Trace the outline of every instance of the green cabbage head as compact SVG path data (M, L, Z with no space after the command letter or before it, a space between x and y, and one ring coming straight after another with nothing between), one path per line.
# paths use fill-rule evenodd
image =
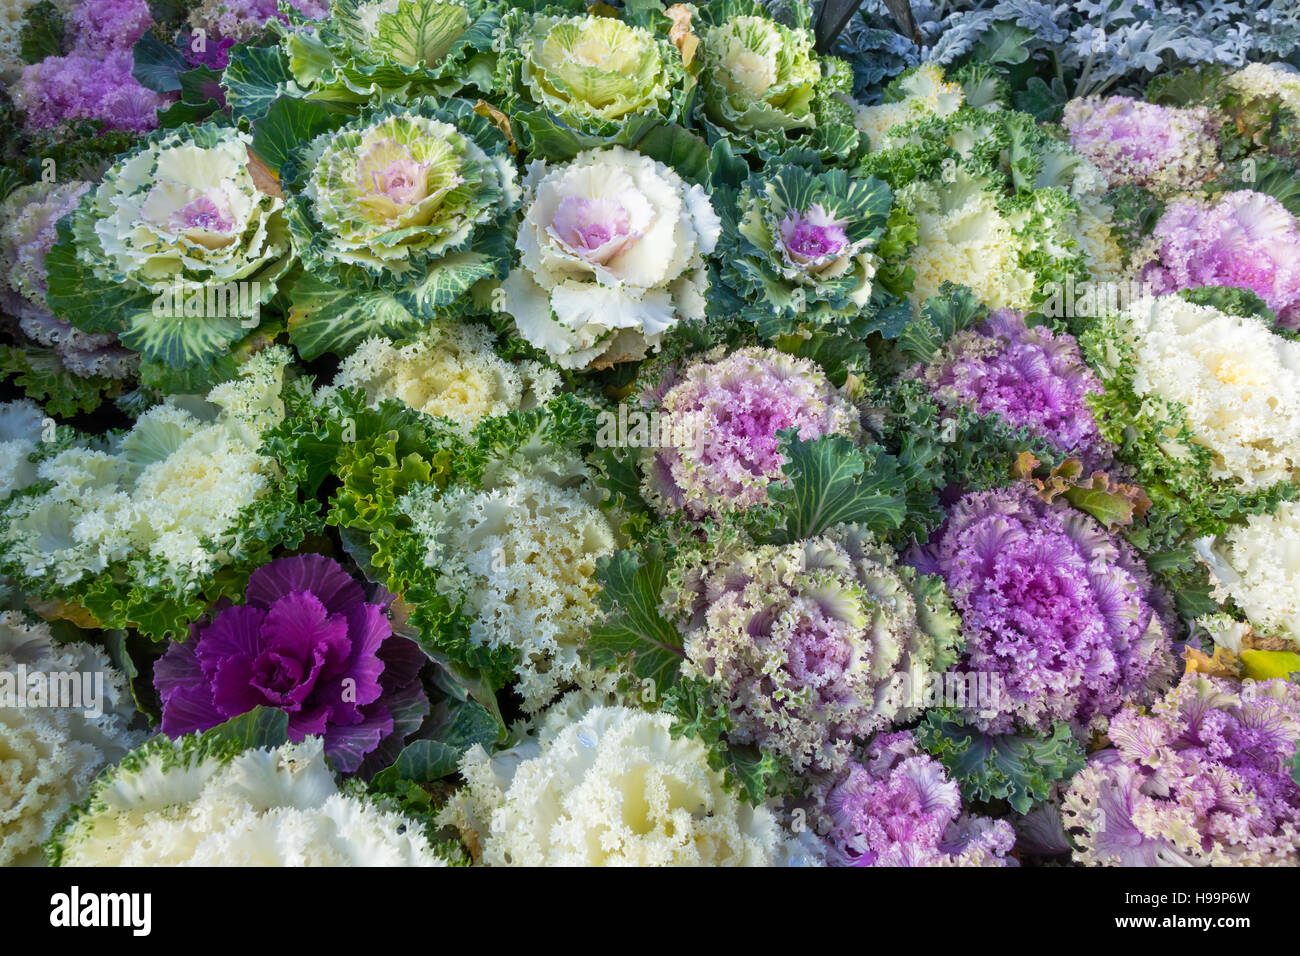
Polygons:
M501 20L496 10L479 0L332 0L328 19L279 26L293 79L313 99L358 103L431 94L452 95L471 85L489 89L496 57L491 52L493 34Z
M529 17L518 12L507 15L505 28L498 35L497 48L505 57L501 83L519 95L521 107L542 107L571 127L589 134L610 135L635 113L667 117L672 111L673 94L685 72L678 51L664 37L613 18L593 15L557 16L540 15Z

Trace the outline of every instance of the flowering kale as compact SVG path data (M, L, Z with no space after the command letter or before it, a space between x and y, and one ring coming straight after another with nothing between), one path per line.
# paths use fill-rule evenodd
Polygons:
M966 406L983 415L996 414L1015 428L1025 428L1066 454L1080 456L1086 468L1101 465L1110 456L1085 398L1102 390L1101 383L1083 361L1075 340L1066 333L1055 334L1045 326L1027 327L1021 314L1005 310L993 313L977 328L956 333L919 373L939 402L948 407Z
M729 744L753 744L786 760L797 771L839 769L850 756L853 742L914 714L921 698L910 682L915 673L944 669L954 658L958 622L938 581L897 566L894 555L856 528L841 525L823 536L784 546L771 545L745 550L711 568L691 569L683 580L698 581L698 595L688 586L677 599L692 616L686 635L684 675L704 677L716 687L730 714Z
M330 0L327 11L325 0L295 0L302 17L293 17L290 29L271 24L280 34L294 81L311 99L351 105L394 99L405 100L428 94L450 96L472 84L486 91L490 86L494 61L491 51L493 33L499 23L499 13L483 0ZM211 5L224 0L208 0Z
M918 750L910 732L882 734L873 739L862 761L853 763L824 799L824 809L832 823L827 839L844 866L988 866L1015 865L1006 856L1016 837L1010 823L962 813L958 785L948 779L942 764Z
M1067 720L1083 728L1118 711L1126 703L1146 700L1173 665L1170 634L1147 571L1135 552L1123 541L1108 533L1095 519L1060 502L1046 503L1026 484L964 495L950 510L948 520L930 547L917 553L917 566L944 577L962 620L966 646L964 669L998 676L998 688L969 709L969 719L982 729L1004 732L1018 726L1046 731L1054 720Z
M316 554L277 559L250 575L244 606L220 605L210 619L191 626L190 640L172 645L155 667L154 679L163 703L162 731L172 737L205 730L261 705L287 711L290 740L300 741L308 735L324 736L326 752L340 770L351 773L390 736L396 746L421 723L429 708L417 675L425 658L415 643L393 634L384 603L368 603L363 588L334 561Z
M1111 720L1109 736L1115 748L1099 752L1073 780L1062 804L1063 818L1078 843L1077 860L1090 865L1177 866L1295 864L1300 857L1300 788L1289 770L1300 738L1300 686L1282 679L1240 683L1202 675L1190 675L1146 714L1130 706Z
M146 132L158 126L156 112L167 103L167 98L143 86L132 75L133 60L131 50L112 50L106 54L75 52L63 57L51 57L25 68L13 91L14 103L25 112L28 128L37 130L50 128L71 120L93 120L102 122L106 129Z
M284 178L295 194L286 213L296 249L309 274L292 289L291 336L302 355L311 358L329 350L342 355L371 334L410 334L424 328L429 318L463 309L467 290L479 280L504 277L510 255L509 218L520 196L504 135L465 101L423 99L406 106L392 105L364 115L335 131L321 134L301 149L289 163L297 170Z
M795 149L811 149L838 160L851 153L857 142L847 96L852 86L852 74L843 61L816 55L806 5L795 4L795 25L789 26L772 20L760 4L749 0L725 0L702 6L700 82L703 108L710 134L729 139L743 151L755 149L765 157Z
M683 510L694 519L766 502L768 483L781 478L783 459L778 432L796 428L799 439L808 440L829 434L855 435L859 429L855 409L812 361L769 349L744 348L717 362L698 362L658 384L661 397L657 404L666 421L661 431L677 439L663 447L647 448L643 462L645 497L663 514Z
M1279 327L1300 330L1300 222L1274 197L1249 190L1232 191L1209 203L1188 199L1170 204L1154 228L1152 258L1141 273L1144 281L1151 283L1154 294L1211 286L1240 287L1254 292L1276 313Z
M1063 122L1073 147L1103 170L1111 187L1135 183L1158 193L1190 189L1201 185L1218 171L1217 144L1209 112L1203 107L1184 109L1161 106L1126 97L1089 97L1066 104Z
M797 166L785 166L773 174L756 175L747 182L734 203L719 203L724 217L722 253L724 281L746 302L745 317L762 325L777 319L808 322L815 327L849 322L861 313L873 295L873 279L881 264L878 247L886 233L892 197L889 187L876 178L851 176L839 168L814 175Z

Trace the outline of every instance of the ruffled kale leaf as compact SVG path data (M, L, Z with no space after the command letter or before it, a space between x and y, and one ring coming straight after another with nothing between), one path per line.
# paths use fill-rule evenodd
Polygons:
M1057 723L1049 734L1017 733L993 735L963 724L940 711L931 711L915 731L918 744L938 759L958 783L964 799L985 802L1005 799L1018 813L1027 813L1034 803L1048 798L1052 784L1072 776L1085 765L1084 749L1065 723Z

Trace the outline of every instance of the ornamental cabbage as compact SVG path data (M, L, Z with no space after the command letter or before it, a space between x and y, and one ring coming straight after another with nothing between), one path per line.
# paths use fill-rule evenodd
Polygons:
M295 17L290 28L278 28L293 79L309 99L353 104L377 100L408 99L427 94L450 96L473 84L485 91L492 85L491 41L500 16L482 0L330 0L327 14L312 23Z
M813 174L798 166L786 166L771 175L755 175L742 187L733 211L730 202L723 205L726 227L720 253L723 280L746 304L743 315L758 324L775 318L808 321L814 327L851 321L867 306L873 291L873 279L881 261L876 248L885 234L892 200L891 190L876 178L851 176L841 168Z
M1300 501L1280 502L1272 514L1250 515L1243 524L1231 527L1223 537L1221 559L1211 562L1211 579L1215 586L1212 596L1221 602L1231 598L1255 627L1264 631L1277 633L1300 645Z
M1137 185L1163 195L1198 188L1219 173L1216 131L1206 107L1180 109L1161 106L1122 96L1100 97L1092 96L1067 102L1062 123L1073 147L1105 173L1109 186Z
M1148 244L1150 249L1140 277L1154 295L1209 286L1224 286L1250 289L1277 314L1277 324L1283 329L1300 330L1300 222L1274 197L1249 190L1231 191L1208 203L1188 198L1169 204L1155 226Z
M798 772L837 770L850 758L856 741L916 715L922 699L912 681L917 673L943 669L954 659L958 624L941 584L897 564L893 554L857 528L840 526L824 536L785 546L768 545L746 550L699 572L699 595L688 595L692 622L685 634L683 676L705 678L716 687L731 716L730 744L755 744L762 752L777 754Z
M287 712L289 739L299 742L309 735L320 736L333 766L345 773L356 771L367 757L394 758L406 736L415 731L430 709L417 677L426 657L413 642L393 634L387 616L387 594L368 602L363 588L334 561L321 555L306 554L272 560L249 576L245 605L218 607L209 619L192 624L188 641L172 643L154 668L154 681L162 702L161 732L173 737L208 729L262 705Z
M1129 707L1112 719L1108 735L1115 748L1098 752L1074 778L1063 799L1062 816L1077 845L1075 859L1084 864L1133 866L1294 865L1300 860L1300 787L1292 777L1290 766L1300 740L1300 687L1283 679L1239 683L1192 673L1146 713Z
M914 565L944 578L961 618L965 647L962 670L990 676L989 694L963 708L967 720L986 732L1005 733L1020 728L1047 732L1058 719L1085 731L1129 703L1146 702L1173 670L1172 634L1162 600L1139 556L1125 541L1106 531L1096 519L1060 501L1045 502L1025 483L1009 487L967 494L957 501L929 547L913 553Z
M56 237L56 222L76 208L83 194L92 187L90 183L74 181L52 185L36 183L15 189L0 206L0 302L18 319L20 329L33 341L53 349L63 367L73 374L85 378L96 376L118 379L131 377L138 363L138 356L120 346L114 333L86 333L50 313L45 300L48 285L44 260Z
M910 731L878 735L870 744L861 762L854 761L824 797L824 811L832 821L827 838L841 864L856 866L1015 866L1015 859L1006 857L1017 837L1009 822L963 813L959 790L938 761L919 751Z
M39 861L39 848L66 812L84 797L96 773L107 764L114 764L141 741L142 734L128 727L136 715L126 679L99 648L80 642L55 643L48 625L26 623L18 613L0 611L0 697L12 695L0 709L0 747L4 769L0 776L0 866L30 865ZM32 698L33 686L51 687L53 676L79 678L81 693L80 706L55 706L64 702L49 699L42 705ZM12 696L25 695L27 706L15 705ZM26 673L28 684L17 684L18 675ZM36 686L29 683L33 677L41 677Z
M41 408L30 401L19 401L0 403L0 501L12 492L25 487L37 479L37 466L28 459L37 451L43 436L45 416Z
M438 822L457 827L476 862L492 866L603 866L626 865L685 866L765 866L777 861L782 850L782 833L770 809L749 806L724 788L722 772L710 768L706 747L696 739L672 736L670 715L617 706L593 708L572 722L544 721L538 735L490 757L479 743L468 750L459 766L467 784L450 799Z
M1045 326L1027 327L1023 315L1013 311L997 311L974 329L961 331L948 340L926 365L916 370L938 402L946 408L967 407L983 415L997 415L1015 429L1025 428L1067 455L1080 456L1086 469L1104 465L1112 451L1101 438L1086 396L1102 392L1101 383L1083 360L1076 341L1066 333L1054 333Z
M701 31L702 60L699 75L704 113L718 135L733 140L744 149L757 148L763 155L780 154L796 144L832 147L842 156L856 144L851 125L851 109L844 101L852 86L852 72L840 61L815 55L813 34L804 26L789 27L770 19L762 5L741 0L706 5L701 12L711 25Z
M260 308L271 299L291 258L278 189L267 183L248 150L252 138L230 127L208 125L159 131L121 159L84 198L72 217L59 225L59 238L46 260L50 288L47 299L55 314L89 333L118 332L123 343L149 360L177 370L201 372L260 324Z
M886 91L887 102L872 106L854 104L854 122L857 129L867 137L872 151L890 148L889 137L892 130L905 126L915 120L931 117L945 118L952 115L964 105L965 95L960 84L946 81L941 68L935 64L925 63L910 69L891 82Z
M571 162L552 167L539 160L531 165L526 181L525 215L517 239L521 261L501 286L500 309L512 316L521 336L565 369L639 359L682 319L703 319L708 280L704 259L714 251L722 226L703 187L687 184L669 166L637 153L616 147L582 152Z
M814 362L771 349L743 348L717 361L702 360L666 375L641 401L662 415L660 432L675 439L661 447L647 447L642 453L643 495L663 515L682 511L695 520L767 502L767 485L782 480L785 458L780 449L780 431L794 428L799 439L807 441L832 433L855 438L860 430L856 409Z
M462 322L433 326L403 345L378 336L366 340L342 362L333 387L363 389L372 408L391 398L421 413L454 423L466 437L485 418L537 407L554 397L561 385L557 371L538 362L523 362L516 366L502 359L493 348L494 335L484 326Z
M258 39L271 23L288 22L288 15L280 12L278 0L202 0L189 11L186 22L189 32L184 52L190 63L220 72L229 64L229 51L237 43L246 43ZM327 4L322 0L286 0L287 10L309 20L319 20L328 15Z
M470 641L480 646L511 649L516 655L517 690L527 712L539 711L564 685L592 678L578 653L598 615L597 561L614 553L618 543L613 523L599 507L602 495L587 467L571 455L551 454L519 468L507 468L478 487L459 486L442 493L432 485L417 485L397 506L412 520L412 532L423 545L425 566L437 572L439 590L454 597L469 620Z
M294 285L290 335L306 357L328 351L344 354L369 332L412 333L424 327L428 318L462 309L468 288L480 280L504 277L510 256L508 221L520 195L503 133L465 102L456 100L440 105L427 98L407 106L390 105L316 138L298 152L285 179L299 193L290 201L289 218L295 245L312 280Z
M46 846L53 863L68 866L446 866L448 861L436 853L414 820L379 808L364 797L340 793L327 766L320 738L241 752L225 742L190 736L174 741L158 735L97 780L87 800Z
M1213 307L1193 304L1175 295L1142 298L1121 314L1113 330L1100 336L1093 351L1101 356L1108 392L1130 387L1147 417L1165 408L1165 420L1172 418L1171 406L1177 406L1185 435L1170 423L1154 447L1137 447L1131 454L1142 456L1163 454L1168 460L1159 468L1162 474L1186 469L1193 450L1199 446L1208 452L1208 477L1242 491L1256 491L1300 477L1300 345L1272 333L1260 319L1229 315ZM1120 430L1133 424L1127 406L1117 406L1108 416L1123 415L1103 422L1104 430Z
M510 114L536 106L579 132L612 137L634 114L676 118L678 111L672 101L684 75L681 56L666 37L611 17L588 14L566 16L549 13L532 14L520 9L507 11L493 45L500 58L497 81L502 90L518 95ZM666 28L669 22L665 15L662 26Z
M130 430L101 441L81 440L56 444L37 466L38 482L11 498L0 522L0 557L7 572L23 580L29 593L97 603L95 613L105 627L136 626L147 633L162 635L189 612L182 604L194 599L218 570L255 556L285 533L297 506L281 485L278 463L259 453L263 432L284 414L279 392L290 353L279 347L262 352L241 368L241 378L211 391L208 404L168 400L142 414Z

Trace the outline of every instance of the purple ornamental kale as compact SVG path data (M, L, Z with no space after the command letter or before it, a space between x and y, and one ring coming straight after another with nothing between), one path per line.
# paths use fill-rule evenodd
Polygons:
M100 120L109 128L143 133L157 127L157 110L169 102L169 98L145 88L132 75L133 60L131 49L110 51L106 56L75 51L65 57L48 57L42 61L25 67L13 90L14 103L26 114L26 123L30 129L49 129L67 120Z
M393 753L428 713L429 706L417 675L426 658L413 642L392 633L384 603L368 603L362 587L331 559L313 553L275 560L250 575L244 606L220 606L211 618L192 626L188 642L172 644L155 666L154 680L163 702L162 731L172 737L207 729L259 706L278 708L289 714L289 738L298 742L308 735L324 736L326 753L342 772L356 771L368 755L382 748Z
M1008 822L962 814L958 784L948 779L942 764L918 750L910 732L877 735L872 741L862 764L854 763L826 797L825 809L832 822L827 838L834 859L848 866L988 866L1015 865L1016 860L1005 858L1015 840L1015 831Z
M1205 107L1187 108L1166 107L1122 96L1103 97L1091 96L1066 103L1062 123L1074 149L1093 163L1104 173L1110 186L1136 184L1158 192L1179 191L1194 188L1214 175L1218 167L1216 129L1209 112Z
M989 674L998 691L965 716L983 730L1000 734L1018 727L1046 731L1058 719L1083 729L1132 702L1144 702L1173 672L1172 644L1163 603L1137 553L1090 516L1061 501L1044 502L1026 483L989 491L969 493L958 500L930 546L912 553L918 569L943 576L960 616L966 641L962 670Z
M106 53L117 50L130 51L134 44L154 23L147 0L94 0L78 4L71 14L71 33L76 51Z
M1292 330L1300 329L1300 222L1274 197L1248 190L1226 193L1211 204L1187 199L1169 205L1152 232L1158 245L1155 258L1143 271L1142 280L1151 283L1156 294L1209 286L1226 286L1249 289L1257 294L1276 314L1279 327Z
M983 415L996 414L1015 428L1025 428L1065 453L1082 458L1085 470L1105 466L1114 451L1101 437L1093 413L1086 400L1089 394L1102 392L1101 383L1084 362L1074 339L1066 333L1056 334L1044 326L1027 327L1020 313L999 309L976 328L960 332L919 372L938 402L947 407L965 406Z
M781 480L784 460L779 432L794 428L802 441L830 434L857 434L857 411L814 362L774 350L749 346L714 362L699 361L668 375L641 400L661 413L668 428L662 430L681 439L658 449L645 461L647 499L664 514L685 510L694 520L766 502L768 483Z
M1073 779L1061 805L1064 822L1074 832L1079 862L1092 865L1296 865L1300 860L1300 791L1289 767L1300 739L1300 686L1283 679L1237 682L1193 673L1146 713L1128 707L1112 719L1108 734L1115 748L1099 751Z

